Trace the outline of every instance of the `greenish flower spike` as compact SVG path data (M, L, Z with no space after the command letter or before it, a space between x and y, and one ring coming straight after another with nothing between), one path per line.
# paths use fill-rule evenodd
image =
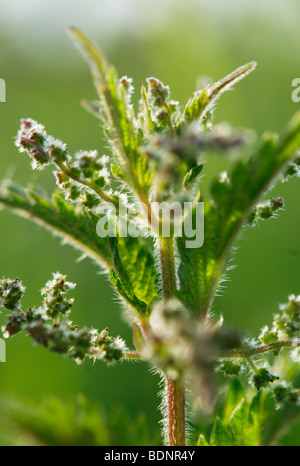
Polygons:
M0 282L0 305L11 311L7 323L1 328L5 338L11 337L23 331L29 335L35 343L47 347L52 351L76 360L79 364L87 357L97 360L103 360L109 364L127 357L128 350L125 343L122 339L109 336L107 328L101 332L94 329L79 328L69 319L74 300L66 298L65 294L74 289L75 284L66 280L66 276L55 272L52 279L47 282L41 293L44 298L42 306L28 309L24 312L21 307L20 301L24 293L25 289L18 279L12 280L3 278Z

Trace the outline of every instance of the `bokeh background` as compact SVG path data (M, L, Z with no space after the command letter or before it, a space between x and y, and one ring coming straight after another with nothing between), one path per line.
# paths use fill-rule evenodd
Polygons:
M73 46L67 32L69 25L76 25L98 42L109 59L119 69L119 74L133 77L136 90L136 103L139 95L138 89L148 76L156 76L171 87L173 98L183 103L193 94L198 76L205 75L217 80L248 61L257 60L258 66L256 72L221 98L216 111L216 122L229 121L233 126L253 128L260 136L265 130L280 131L300 106L291 100L292 80L300 76L300 4L298 0L197 0L86 0L82 2L67 0L0 0L0 77L5 79L7 87L7 103L0 103L0 177L10 177L24 185L33 182L43 186L51 193L55 185L51 171L31 172L28 157L18 154L13 142L21 117L32 117L45 125L49 133L66 142L71 152L81 149L105 150L102 134L95 119L79 106L80 99L96 97L87 66ZM286 206L279 217L245 231L234 259L235 269L230 272L225 292L215 303L215 311L223 314L227 322L254 335L262 325L269 321L279 302L283 302L289 293L300 293L300 212L299 207L300 179L292 179L289 183L276 185L273 192L284 197ZM147 364L123 364L113 367L88 362L79 367L70 360L62 359L43 348L33 348L28 338L19 336L7 342L7 363L0 365L0 393L2 397L15 397L37 404L50 394L70 399L81 393L103 405L109 411L119 405L123 405L132 417L144 411L150 430L155 432L158 420L157 377L150 374ZM37 305L41 299L39 291L53 272L60 271L78 284L74 294L76 299L73 315L74 321L101 329L108 325L113 335L119 334L131 344L131 332L121 317L121 310L106 279L89 260L77 262L78 254L68 246L61 246L59 240L36 226L5 211L0 211L0 275L22 278L27 289L24 305ZM210 166L211 173L223 170L216 162Z

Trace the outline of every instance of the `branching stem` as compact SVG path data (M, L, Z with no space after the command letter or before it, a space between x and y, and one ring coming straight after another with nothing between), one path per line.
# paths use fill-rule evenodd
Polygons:
M125 353L125 359L129 359L132 360L137 359L141 359L142 361L142 356L137 352L133 351L129 351Z
M118 202L117 202L108 195L91 181L83 180L82 179L75 176L72 172L65 164L61 163L56 163L56 164L64 174L78 183L83 185L87 187L93 191L103 200L114 205L118 208Z
M244 350L239 349L237 350L232 350L225 352L223 352L212 355L214 359L223 358L249 358L249 357L265 353L267 352L279 350L285 347L300 347L300 341L294 340L287 340L275 342L270 344L255 348L251 348Z

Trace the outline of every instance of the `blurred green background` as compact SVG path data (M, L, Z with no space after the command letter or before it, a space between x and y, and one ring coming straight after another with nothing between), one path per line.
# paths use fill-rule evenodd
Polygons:
M2 0L0 7L0 78L5 79L7 87L7 103L0 103L0 177L10 177L24 185L33 182L43 186L50 193L54 186L51 170L32 172L27 157L18 153L13 143L21 117L30 117L45 125L49 133L66 142L70 151L95 148L102 152L106 150L98 122L79 106L80 99L95 97L88 69L68 38L68 25L76 25L98 42L121 76L125 74L134 78L137 102L138 90L146 77L154 75L170 86L173 98L183 103L193 94L198 76L205 75L217 80L248 61L256 60L259 65L255 73L222 97L216 112L216 121L229 121L233 126L253 128L259 135L265 130L281 131L294 112L300 109L300 104L291 102L292 80L300 76L300 1L249 0L239 1L205 0L201 1L133 0L40 1ZM215 301L215 311L223 314L228 323L254 334L263 324L268 323L279 302L283 302L289 293L300 293L300 213L299 209L300 179L292 179L289 183L276 185L273 192L284 197L286 206L278 218L245 231L233 262L237 267L229 273L230 280L222 297ZM33 348L28 338L19 335L7 343L7 363L0 365L0 394L39 402L47 395L57 395L70 399L80 392L109 409L122 404L132 417L144 411L151 431L155 431L159 419L157 393L158 378L150 374L146 364L123 364L113 367L88 362L78 367L70 360L62 359L42 348ZM75 294L74 321L101 329L108 325L112 335L120 334L131 345L131 333L121 315L121 310L105 277L88 259L77 263L78 254L68 246L61 246L59 240L36 226L5 211L0 211L0 276L21 277L27 288L25 305L37 305L40 301L40 289L53 272L60 271L78 284ZM212 172L223 170L217 163L209 167Z

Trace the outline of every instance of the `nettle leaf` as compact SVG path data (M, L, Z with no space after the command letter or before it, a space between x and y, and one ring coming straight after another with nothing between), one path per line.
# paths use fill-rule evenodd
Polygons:
M146 196L152 184L152 177L150 172L147 168L147 160L145 154L139 151L139 140L136 122L132 107L130 103L130 94L132 89L131 80L125 77L119 80L115 69L109 65L101 52L92 41L87 38L82 32L75 28L71 28L71 34L90 64L96 88L100 98L100 114L103 118L105 126L105 133L113 149L117 164L120 164L120 170L126 174L126 183L141 197ZM92 113L97 113L97 108L95 105L85 104Z
M224 425L219 417L217 417L214 424L211 435L210 440L210 445L213 446L234 446L234 443L231 435L229 431Z
M226 402L222 414L222 419L226 425L228 425L232 414L235 409L245 397L246 395L245 391L240 382L236 376L232 381L229 387L226 397Z
M300 115L298 112L291 121L284 135L280 138L270 135L265 135L260 147L246 158L238 160L227 175L215 180L211 185L212 199L205 201L204 214L204 245L200 248L186 248L187 237L178 238L177 243L179 256L181 260L179 268L180 289L177 295L188 308L198 314L207 315L210 309L216 291L220 283L228 261L231 247L242 227L247 221L252 208L285 166L293 157L300 144Z
M264 411L265 404L260 401L265 399L265 394L261 397L254 397L250 403L248 402L245 391L238 378L235 378L230 385L226 397L225 405L220 409L219 414L223 424L227 428L231 435L235 446L260 446L262 433L265 425L264 422L266 415Z
M280 445L282 440L283 439L290 434L292 435L294 424L299 421L300 413L300 407L293 404L285 404L279 409L276 408L276 402L272 393L265 390L260 390L255 396L251 405L250 414L252 418L252 422L256 425L260 433L260 445L265 446L269 446Z
M35 190L31 189L26 189L12 182L8 181L1 184L0 191L0 204L22 216L29 219L51 231L54 234L61 237L81 252L92 258L103 267L107 269L112 268L112 254L108 242L106 238L101 238L97 235L96 226L98 218L91 213L87 213L82 209L78 209L72 204L66 201L59 194L54 194L51 199Z
M200 120L200 121L204 119L212 108L215 102L220 96L221 94L230 89L238 82L245 77L256 68L256 62L250 62L236 70L210 87L200 91L196 92L194 97L188 101L183 113L182 117L178 123L177 130L181 130L183 126L193 121Z
M114 261L114 268L111 272L110 276L112 283L121 295L141 316L149 316L151 304L158 296L158 289L157 284L158 280L158 276L155 268L153 256L147 244L136 238L127 237L125 238L120 237L116 238L110 238L110 243Z
M66 446L108 446L120 445L124 446L137 445L142 446L157 445L159 437L158 432L150 432L144 414L131 418L123 408L114 408L108 412L105 407L89 401L82 395L77 395L73 401L69 399L61 399L51 396L34 405L20 400L2 399L0 406L1 417L0 424L0 432L5 434L11 441L13 445L27 445Z
M199 437L198 441L197 442L197 446L201 447L206 446L210 446L208 442L206 440L203 434L202 433Z
M142 110L139 116L143 130L145 136L149 138L150 134L154 132L155 126L155 122L153 121L152 114L150 107L150 104L148 99L147 92L145 86L141 86L141 99L140 104L142 108Z
M243 399L233 412L230 420L229 427L231 433L234 439L236 446L258 446L260 441L259 434L256 430L251 421L249 414L249 406L246 400L247 399Z
M183 187L186 188L193 184L202 171L204 166L203 164L199 164L188 171L188 172L185 176L185 177L183 181Z
M254 395L248 390L247 394L237 378L232 381L226 396L225 404L218 409L219 416L217 420L221 419L221 431L223 434L225 427L227 434L225 434L227 439L229 432L232 438L232 445L237 446L259 446L276 445L281 444L281 439L289 438L293 438L293 425L298 423L300 414L300 408L294 404L284 403L278 410L274 395L271 391L262 389ZM219 421L217 424L217 433L220 426ZM216 430L215 425L213 430Z

